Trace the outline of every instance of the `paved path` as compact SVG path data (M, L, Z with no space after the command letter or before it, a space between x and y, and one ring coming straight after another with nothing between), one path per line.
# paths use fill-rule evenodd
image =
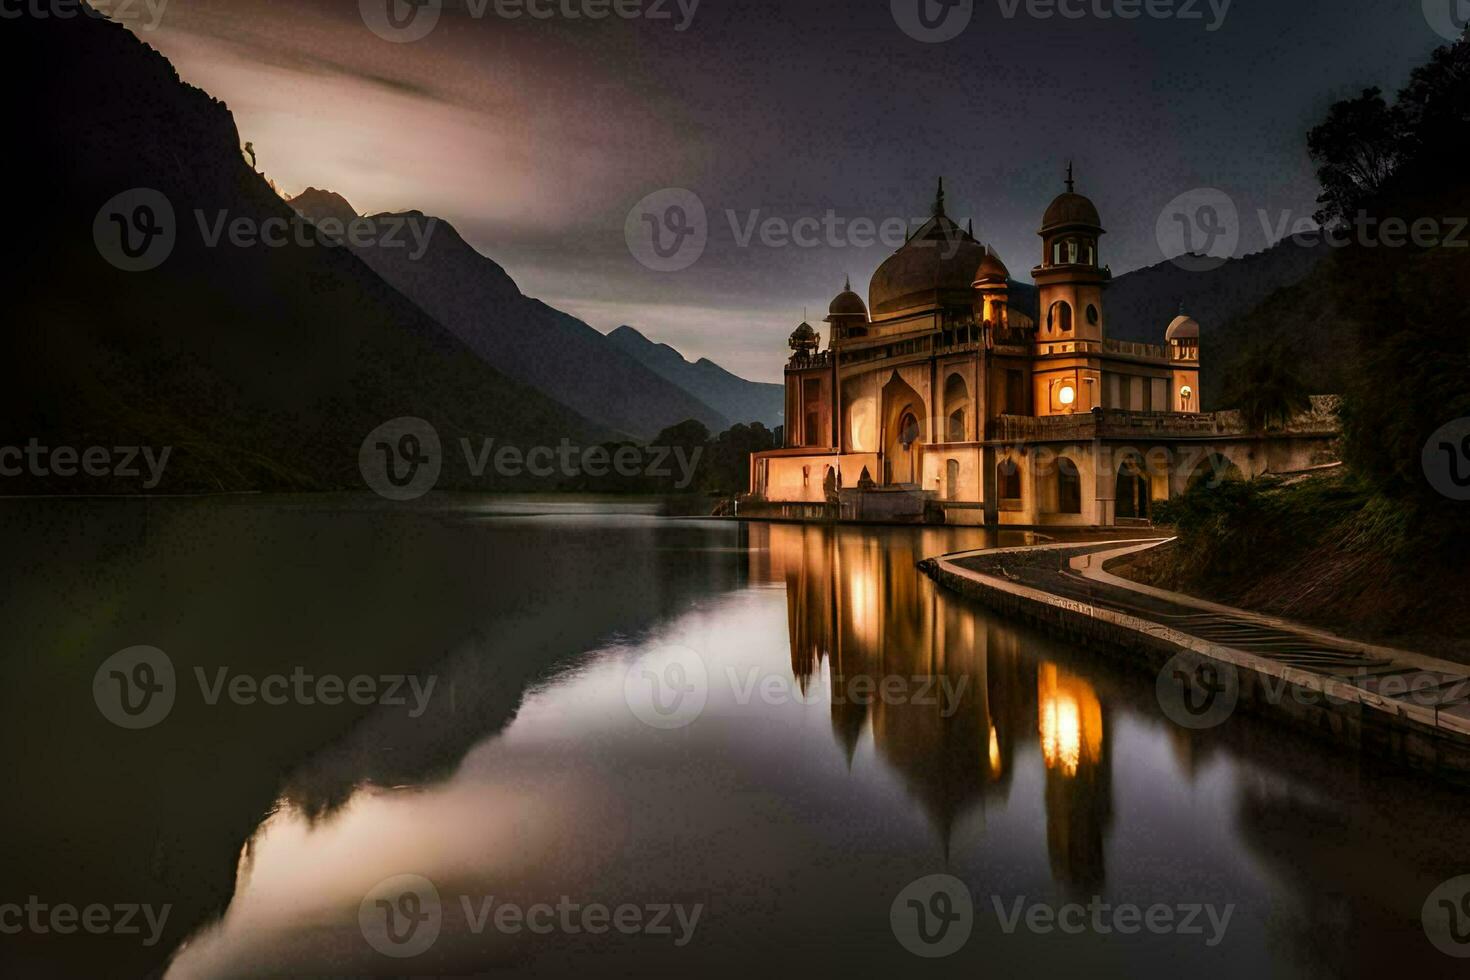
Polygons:
M1022 599L1054 606L1226 664L1318 693L1333 701L1392 718L1411 720L1457 738L1470 735L1470 667L1414 653L1355 641L1304 625L1138 584L1106 572L1107 561L1163 544L1158 540L1002 549L949 555L934 561L934 569Z

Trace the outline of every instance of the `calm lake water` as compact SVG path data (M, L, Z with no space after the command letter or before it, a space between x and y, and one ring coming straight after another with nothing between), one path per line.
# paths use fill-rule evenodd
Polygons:
M19 782L47 782L59 752L72 753L78 779L50 781L28 830L57 849L106 824L98 853L153 849L137 865L94 863L104 901L141 875L174 900L181 933L162 946L157 965L175 978L289 975L875 975L878 971L1010 976L1306 977L1452 974L1460 964L1431 948L1419 922L1424 901L1441 881L1470 871L1464 796L1245 717L1203 734L1172 726L1155 703L1153 677L1129 672L938 590L913 567L920 558L997 542L980 530L827 528L738 524L664 516L660 505L452 499L406 510L359 502L242 502L44 512L52 537L20 532L24 569L52 577L31 594L53 611L20 622L18 636L100 653L144 642L172 652L181 674L177 714L152 732L119 732L92 718L80 747L35 738ZM300 705L273 716L257 705L207 705L185 664L206 638L232 672L409 664L429 697L335 716ZM89 577L95 596L55 594L67 562L44 542L106 527L118 540L101 555L134 563L132 591ZM87 897L87 867L59 871L50 854L8 834L22 889L54 886L79 903ZM925 959L909 951L916 927L961 945L948 959ZM110 773L148 751L167 760L104 793ZM33 937L26 961L43 962L45 948ZM166 611L140 615L129 603L159 603Z

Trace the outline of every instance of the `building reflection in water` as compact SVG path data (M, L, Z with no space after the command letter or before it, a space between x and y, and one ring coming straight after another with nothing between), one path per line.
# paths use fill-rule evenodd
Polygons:
M1104 843L1112 818L1111 773L1106 709L1085 679L1022 652L1021 635L1011 626L961 602L948 600L914 566L921 558L987 544L982 532L950 529L904 529L880 536L870 529L781 525L752 527L752 578L786 586L793 675L804 692L825 684L830 692L833 733L850 763L865 732L871 736L877 756L898 775L948 851L953 828L961 818L983 814L986 798L1006 799L1020 754L1033 745L1044 764L1048 843L1054 878L1076 889L1100 888L1104 879ZM878 691L885 678L902 696L886 697Z
M1105 878L1104 839L1112 818L1111 768L1105 708L1088 682L1052 664L1043 664L1038 671L1038 731L1046 773L1047 841L1054 877L1084 893L1101 887Z

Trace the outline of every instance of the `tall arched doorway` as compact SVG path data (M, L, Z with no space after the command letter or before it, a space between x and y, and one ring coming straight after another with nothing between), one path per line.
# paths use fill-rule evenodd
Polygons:
M1150 515L1150 483L1141 459L1136 455L1129 455L1123 459L1118 468L1115 486L1115 517L1126 519L1148 519Z
M921 478L920 465L921 444L925 437L923 421L926 417L924 402L915 390L901 379L896 372L883 390L884 450L885 484L919 484Z

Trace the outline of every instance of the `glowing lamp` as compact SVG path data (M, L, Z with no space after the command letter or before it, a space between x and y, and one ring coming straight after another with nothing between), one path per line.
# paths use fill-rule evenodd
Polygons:
M1060 389L1058 397L1060 403L1064 406L1070 406L1074 404L1076 400L1076 393L1075 388L1071 385L1065 385Z

